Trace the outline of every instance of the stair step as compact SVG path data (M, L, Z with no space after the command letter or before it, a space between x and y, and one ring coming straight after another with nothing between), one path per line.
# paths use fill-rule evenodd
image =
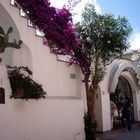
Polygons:
M20 15L21 17L25 17L26 19L26 14L21 8L20 11Z
M36 32L35 32L37 36L42 37L44 37L44 33L42 32L38 29L36 29Z
M10 3L11 5L15 7L19 7L15 0L11 0Z
M28 26L34 28L36 28L28 18L27 22Z

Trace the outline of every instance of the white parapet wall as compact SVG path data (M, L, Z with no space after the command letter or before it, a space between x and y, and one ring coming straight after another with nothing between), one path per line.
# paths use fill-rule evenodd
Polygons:
M1 84L0 86L4 88L5 90L5 104L0 104L0 134L1 140L84 140L84 126L83 119L84 113L83 102L81 99L67 98L58 98L50 97L52 98L47 97L46 99L33 100L33 99L28 100L28 101L20 99L9 99L11 91L9 80L7 76L7 70L5 66L4 65L0 65L0 74Z

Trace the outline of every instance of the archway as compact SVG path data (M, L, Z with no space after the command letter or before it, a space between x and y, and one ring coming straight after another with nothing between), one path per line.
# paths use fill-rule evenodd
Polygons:
M16 25L8 12L0 3L0 19L3 19L1 20L0 21L0 26L2 26L4 30L8 31L6 30L11 26L12 26L14 30L11 34L9 39L12 40L15 38L18 40L22 39L20 37L20 35ZM2 64L8 65L12 65L12 53L14 49L12 48L8 48L8 49L6 48L5 52L1 54L0 54L3 61L2 60Z
M2 60L2 64L6 65L15 66L26 66L30 68L32 71L32 55L30 50L28 46L24 43L23 42L21 49L6 48L5 52L1 54L0 54L3 61ZM1 26L6 30L11 26L12 26L14 30L11 35L9 39L12 40L16 38L18 40L23 40L20 37L20 33L14 21L10 15L10 14L1 3L0 6L0 18L3 20L0 20L0 26Z
M133 118L135 121L139 120L139 106L138 102L139 98L138 93L139 95L139 88L140 88L137 77L137 73L134 68L133 63L130 62L132 61L123 60L119 59L121 60L117 60L112 63L109 75L108 86L108 93L115 95L118 97L116 97L118 101L115 102L117 103L121 101L119 100L121 99L123 103L123 101L125 96L128 96L133 104ZM120 86L118 85L122 85L122 86L124 90L120 90ZM122 94L118 93L118 95L114 94L117 92L122 92L120 93ZM122 95L122 100L121 98L119 99ZM125 87L124 85L125 83Z
M120 75L119 79L118 77L118 82L114 93L111 93L110 96L111 102L112 100L114 104L115 103L116 106L118 111L118 115L114 117L113 122L113 128L122 128L124 126L124 122L121 122L125 120L122 120L122 111L125 100L125 97L128 97L130 100L131 104L134 104L133 95L132 85L131 84L124 76ZM134 120L134 108L132 108L132 123Z
M132 90L131 86L129 82L125 77L121 76L118 78L118 83L115 90L115 93L110 95L112 99L113 99L116 104L118 104L124 101L124 99L126 96L130 98L132 103L133 103L133 97Z

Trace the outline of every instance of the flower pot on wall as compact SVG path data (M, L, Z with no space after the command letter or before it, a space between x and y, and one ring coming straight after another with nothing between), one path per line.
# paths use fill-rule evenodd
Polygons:
M0 47L0 53L2 53L6 50L5 49L4 47Z
M14 98L19 99L24 98L24 89L22 85L19 85L16 89L15 93L14 94Z
M20 66L22 67L12 67L8 66L7 69L8 67L8 74L9 78L12 91L10 98L11 96L11 98L20 99L27 99L25 100L32 99L36 99L45 98L46 96L46 92L43 90L42 85L36 82L32 79L31 80L30 75L32 75L32 73L28 67ZM26 75L25 73L26 71Z

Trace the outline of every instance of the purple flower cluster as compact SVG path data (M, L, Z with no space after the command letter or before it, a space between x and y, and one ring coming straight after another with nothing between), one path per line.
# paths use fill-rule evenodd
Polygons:
M87 76L91 75L90 74L91 59L89 58L85 52L83 52L82 47L77 47L79 48L74 49L74 53L70 61L70 64L74 64L74 63L78 64L81 69L82 73Z
M82 47L81 47L79 38L76 31L75 32L75 27L72 21L72 14L66 8L58 9L50 5L49 0L15 0L24 11L34 26L41 30L44 33L45 37L44 44L48 45L51 47L51 51L56 54L67 55L71 55L72 59L70 60L70 64L71 64L75 63L79 65L82 71L85 75L89 73L90 66L90 62L87 57L82 51Z
M72 16L70 12L66 8L58 9L52 6L50 6L50 4L48 0L17 0L15 1L19 4L33 24L35 26L41 30L45 35L46 40L47 39L52 51L57 54L71 54L72 52L72 48L76 48L78 45L78 37L75 31L74 26L72 20Z

